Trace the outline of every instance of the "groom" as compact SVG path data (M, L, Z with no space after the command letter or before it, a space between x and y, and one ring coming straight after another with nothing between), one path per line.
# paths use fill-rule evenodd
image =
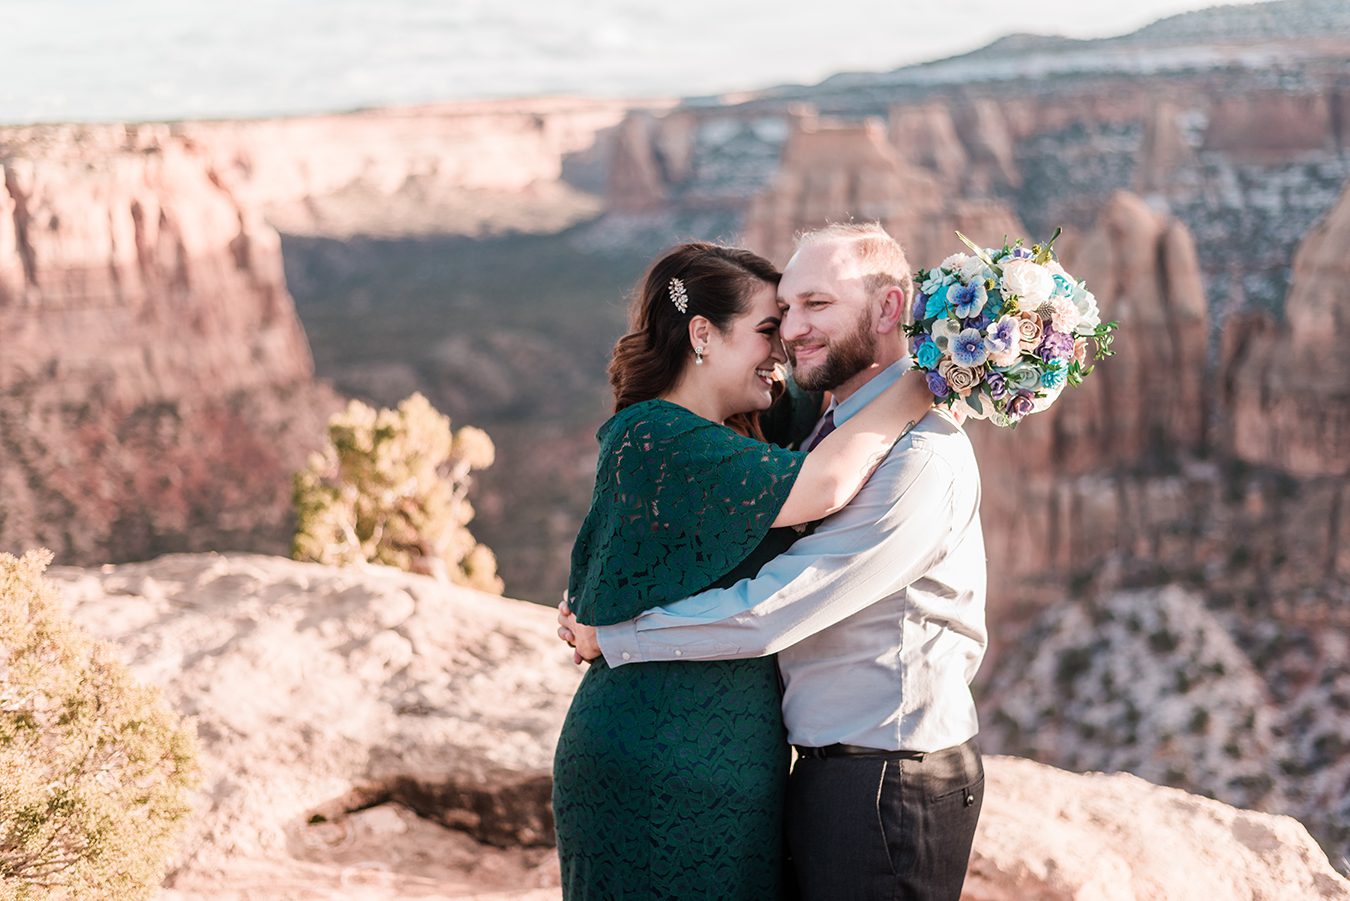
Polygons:
M809 901L959 898L983 797L983 766L974 739L978 724L969 685L985 651L985 554L979 517L980 481L973 450L961 427L945 410L934 409L895 446L854 500L766 565L756 577L643 613L636 620L596 629L577 625L564 606L560 634L575 639L579 655L591 660L602 652L611 668L644 661L733 659L777 654L784 687L783 717L798 757L789 781L786 833L802 896ZM877 225L834 225L803 236L780 282L781 334L794 364L794 380L807 391L832 391L831 405L802 446L806 450L904 375L906 344L901 327L914 298L910 268L899 245Z

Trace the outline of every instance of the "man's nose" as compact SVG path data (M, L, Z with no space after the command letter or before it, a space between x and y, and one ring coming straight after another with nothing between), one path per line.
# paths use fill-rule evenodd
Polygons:
M804 337L809 331L809 327L803 320L803 316L795 315L790 311L785 311L782 315L780 326L780 336L783 341L790 343Z

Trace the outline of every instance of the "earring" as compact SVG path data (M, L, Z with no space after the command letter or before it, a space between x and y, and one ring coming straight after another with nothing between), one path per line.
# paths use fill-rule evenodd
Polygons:
M696 365L702 365L704 361L704 355L703 357L704 350L702 346L695 347L695 361Z

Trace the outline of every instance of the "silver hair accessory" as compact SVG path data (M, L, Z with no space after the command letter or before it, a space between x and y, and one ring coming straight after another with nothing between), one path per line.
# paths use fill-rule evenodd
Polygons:
M669 291L671 299L680 313L687 313L688 305L688 296L683 281L678 278L670 278Z

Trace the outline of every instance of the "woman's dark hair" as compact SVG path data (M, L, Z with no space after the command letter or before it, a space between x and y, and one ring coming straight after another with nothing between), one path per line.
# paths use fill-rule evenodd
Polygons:
M676 246L661 257L649 269L632 296L629 313L629 332L616 342L608 372L615 396L615 412L636 403L655 398L672 388L693 357L688 335L688 321L695 315L703 315L719 330L726 333L733 319L749 310L749 299L760 284L778 285L781 274L771 262L749 251L705 242L692 242ZM687 298L687 310L682 312L671 297L671 279L682 280Z

